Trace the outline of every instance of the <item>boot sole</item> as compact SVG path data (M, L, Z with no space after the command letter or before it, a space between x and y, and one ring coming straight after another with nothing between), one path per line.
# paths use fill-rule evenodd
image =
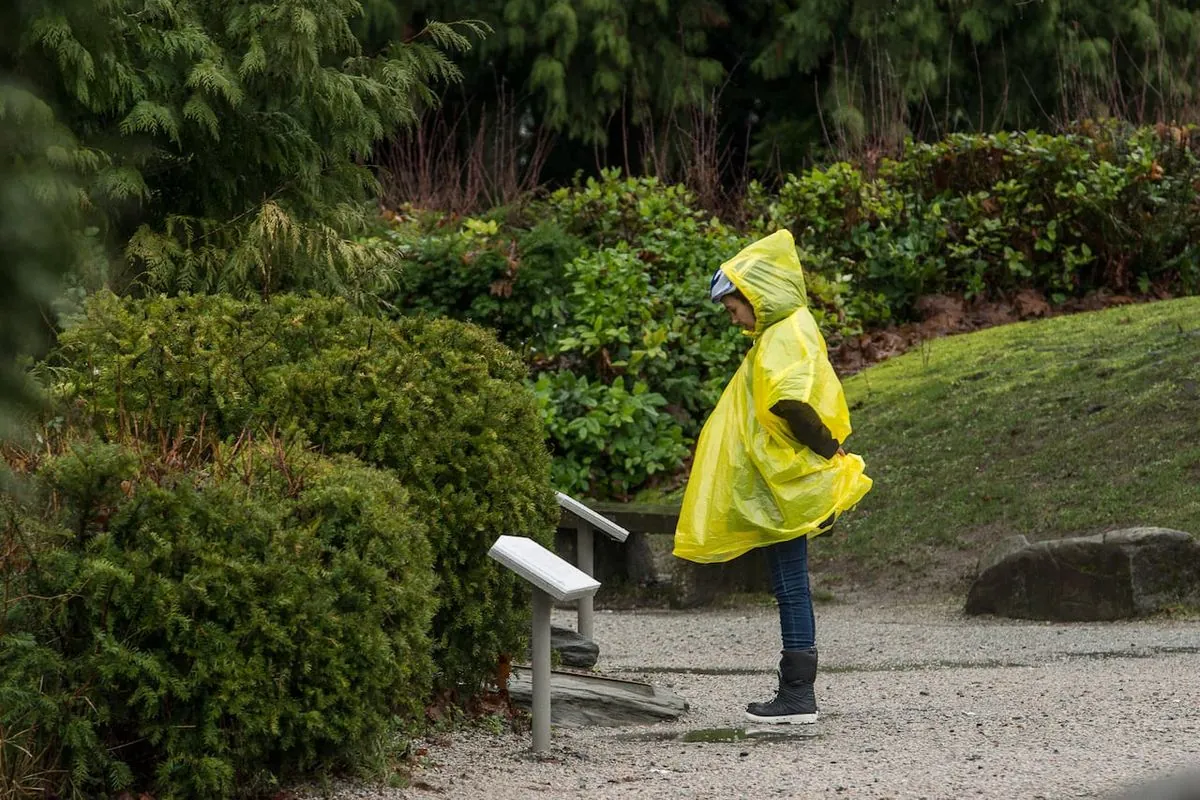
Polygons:
M812 724L817 722L818 718L818 713L771 716L759 716L745 711L745 716L749 721L760 724Z

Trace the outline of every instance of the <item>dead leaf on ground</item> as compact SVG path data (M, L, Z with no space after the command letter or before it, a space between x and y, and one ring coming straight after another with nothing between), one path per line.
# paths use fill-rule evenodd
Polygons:
M1032 289L1026 289L1019 292L1015 297L1013 303L1021 319L1049 316L1052 312L1052 308L1042 293Z

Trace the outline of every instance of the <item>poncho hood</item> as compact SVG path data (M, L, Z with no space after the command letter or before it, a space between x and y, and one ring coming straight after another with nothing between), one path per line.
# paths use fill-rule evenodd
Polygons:
M788 317L800 308L808 306L803 272L791 232L782 230L755 242L721 265L721 270L747 299L754 309L757 322L753 335L758 336L767 328Z

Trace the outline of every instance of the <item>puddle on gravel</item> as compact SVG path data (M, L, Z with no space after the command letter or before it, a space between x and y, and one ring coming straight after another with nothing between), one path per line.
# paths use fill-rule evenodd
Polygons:
M811 726L773 726L768 728L710 728L679 732L660 732L628 734L616 737L623 741L654 742L663 742L674 741L688 743L729 743L742 742L763 743L807 740L820 738L824 735L811 729Z

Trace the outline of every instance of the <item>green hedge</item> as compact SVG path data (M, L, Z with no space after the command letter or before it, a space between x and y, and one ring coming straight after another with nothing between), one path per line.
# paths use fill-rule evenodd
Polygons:
M431 548L398 480L345 456L325 460L295 445L248 442L197 452L196 443L176 439L173 446L77 442L33 470L36 491L21 508L10 499L0 511L4 613L0 620L0 729L6 732L0 764L19 765L21 748L42 758L22 773L0 776L33 795L109 796L126 789L170 797L209 798L262 789L299 773L352 764L376 748L395 721L418 719L434 675L427 630L437 602Z
M491 327L528 362L555 454L554 479L561 489L598 496L625 496L678 481L689 447L745 349L745 342L707 299L707 281L717 266L753 238L785 226L793 231L802 254L813 312L830 340L914 318L920 297L941 292L994 301L1028 288L1042 292L1053 305L1093 292L1157 294L1200 292L1200 134L1190 128L1141 129L1091 124L1073 135L1011 134L953 137L941 143L912 145L903 159L867 165L840 163L791 177L774 193L753 185L741 216L749 222L735 226L707 216L684 188L608 172L530 203L525 209L501 209L480 219L402 218L378 231L403 250L408 279L386 303L397 314L431 313L469 319Z
M414 511L427 526L439 581L438 607L432 630L439 686L473 693L494 673L500 656L517 652L526 637L527 599L521 582L486 556L499 534L525 535L549 543L558 515L549 480L550 463L535 397L522 383L527 367L485 330L453 321L409 318L388 322L362 316L343 301L282 296L264 304L243 303L219 296L131 301L100 294L89 303L85 318L62 335L57 356L57 394L63 408L78 405L91 427L111 432L120 429L124 414L146 415L157 429L211 430L222 436L271 427L300 432L325 453L349 454L392 473L408 489Z
M501 215L444 228L425 220L402 224L386 232L409 254L408 271L419 290L403 291L389 303L403 313L441 313L497 326L500 336L526 359L534 374L530 382L540 402L554 456L554 482L563 491L624 496L653 481L671 478L741 354L742 338L723 321L725 312L707 301L707 285L714 266L741 246L745 237L696 211L693 197L681 187L664 186L651 179L622 179L614 172L551 195L529 212L533 228L515 227ZM467 299L440 305L430 299L450 296Z
M1140 129L1111 125L1085 125L1074 135L1027 133L953 136L936 144L914 144L900 161L885 160L872 171L845 163L789 177L775 198L757 191L752 203L763 228L791 227L800 246L814 254L816 267L849 275L854 293L872 300L879 313L861 315L869 325L911 318L916 300L925 294L948 293L995 297L1032 287L1059 303L1095 290L1148 294L1154 289L1195 294L1200 286L1200 131L1180 128Z

